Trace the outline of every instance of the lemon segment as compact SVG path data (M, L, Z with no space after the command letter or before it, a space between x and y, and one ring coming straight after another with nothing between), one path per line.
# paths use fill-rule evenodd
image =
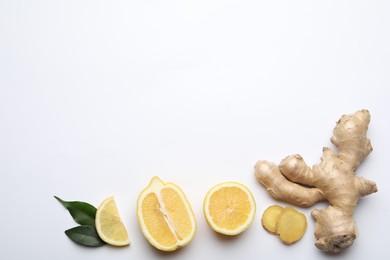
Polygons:
M246 230L250 225L253 222L256 210L256 205L252 194L247 187L239 183L233 182L224 182L211 188L205 196L203 208L205 217L207 222L212 229L217 232L226 235L236 235Z
M194 237L196 230L196 223L193 211L183 191L176 185L172 183L166 183L157 177L153 177L150 183L139 195L137 203L137 214L138 220L142 233L149 243L158 249L164 251L173 251L190 243Z
M123 223L119 214L115 200L113 196L111 196L103 201L97 209L95 219L96 229L100 238L107 243L114 246L126 246L130 244L127 231Z

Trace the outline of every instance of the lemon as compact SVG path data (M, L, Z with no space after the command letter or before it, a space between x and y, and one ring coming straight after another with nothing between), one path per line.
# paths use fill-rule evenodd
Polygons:
M190 243L194 237L196 230L196 223L193 211L183 191L176 185L172 183L166 183L157 177L153 177L149 184L139 195L137 203L137 214L139 225L144 236L148 241L152 245L156 248L163 251L173 251Z
M256 207L254 197L248 188L242 184L234 182L224 182L212 187L205 196L203 208L205 217L210 227L217 232L226 235L236 235L246 230L253 221L255 215Z
M130 244L127 231L123 223L119 214L115 200L113 196L111 196L103 201L97 209L96 213L95 222L97 231L100 238L107 243L114 246L125 246Z

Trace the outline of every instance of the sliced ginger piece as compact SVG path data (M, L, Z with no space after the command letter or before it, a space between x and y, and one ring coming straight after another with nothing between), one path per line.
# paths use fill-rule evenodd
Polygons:
M301 239L305 232L307 227L307 223L306 216L300 212L290 207L285 207L277 219L276 228L276 232L278 236L284 243L288 244L292 244L296 242Z
M271 233L276 234L277 226L277 221L281 213L284 209L282 206L276 205L275 205L268 207L263 213L261 221L264 228Z

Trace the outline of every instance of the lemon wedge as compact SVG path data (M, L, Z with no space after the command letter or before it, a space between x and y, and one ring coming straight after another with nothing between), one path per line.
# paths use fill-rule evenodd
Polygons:
M123 223L119 214L115 200L113 196L111 196L103 201L97 209L95 219L96 229L100 238L107 243L114 246L126 246L130 244L127 231Z

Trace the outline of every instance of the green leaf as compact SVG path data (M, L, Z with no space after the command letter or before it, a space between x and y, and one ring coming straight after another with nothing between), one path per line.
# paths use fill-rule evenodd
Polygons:
M93 247L98 247L104 245L105 245L105 241L101 240L94 226L89 226L85 225L83 226L79 226L66 230L65 233L71 240L81 245Z
M65 201L55 196L54 197L66 208L67 208L73 218L78 224L83 225L95 226L95 222L96 208L93 206L85 202L77 201Z

